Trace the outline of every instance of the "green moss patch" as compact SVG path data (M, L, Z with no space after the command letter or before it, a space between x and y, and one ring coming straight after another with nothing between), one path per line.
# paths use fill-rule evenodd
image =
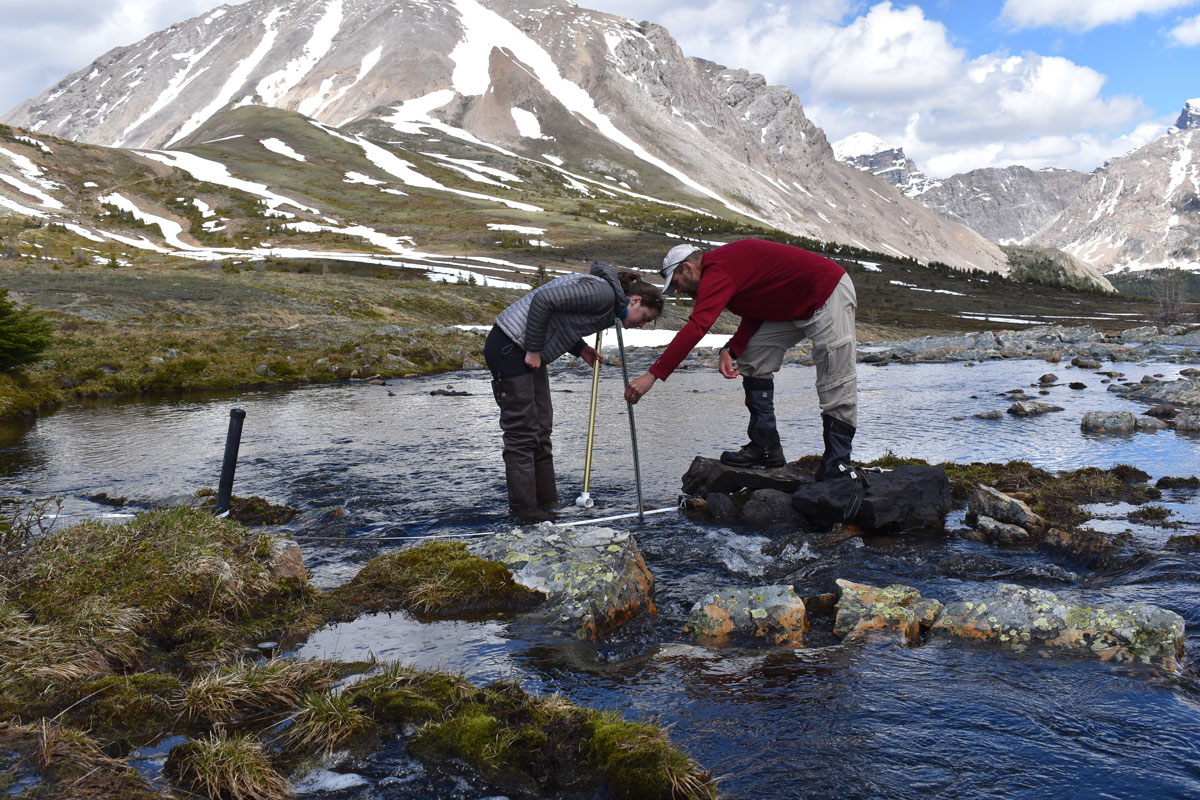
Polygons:
M1157 489L1200 489L1200 479L1196 476L1180 477L1164 476L1157 481L1155 485Z
M273 526L284 525L300 514L299 510L286 506L275 505L260 496L253 496L246 498L230 495L230 516L243 525L252 526ZM215 508L217 495L217 490L204 489L197 492L196 496L201 499L200 508Z
M641 800L655 798L709 798L717 796L712 776L671 745L665 732L656 726L625 721L618 714L578 708L560 696L531 697L512 681L500 681L478 689L462 678L444 673L422 673L395 666L353 687L348 692L354 703L384 725L421 725L410 741L410 749L422 759L438 762L450 758L462 760L478 770L491 783L507 791L547 794L604 787L615 797Z
M364 613L405 609L419 616L438 617L526 610L536 607L545 596L516 584L511 573L502 563L482 559L470 553L462 542L428 542L410 549L377 557L365 566L349 583L330 592L325 604L329 618L341 621L350 620Z
M1012 461L1003 463L975 462L967 464L941 463L951 483L952 501L959 507L964 506L970 493L983 484L1023 500L1052 524L1063 527L1076 527L1091 516L1080 507L1087 504L1123 502L1138 505L1160 499L1162 495L1158 488L1145 485L1150 476L1140 469L1127 465L1117 465L1108 470L1092 467L1056 474L1043 470L1023 461ZM863 466L889 469L908 464L924 465L928 463L920 459L903 458L890 453Z

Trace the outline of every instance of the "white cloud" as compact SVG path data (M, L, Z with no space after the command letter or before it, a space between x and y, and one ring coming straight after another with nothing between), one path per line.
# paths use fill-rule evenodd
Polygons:
M1002 12L1002 17L1019 28L1038 27L1061 27L1066 29L1087 31L1108 24L1127 22L1142 14L1154 14L1194 4L1195 0L1006 0Z
M1200 45L1200 15L1182 22L1170 31L1170 35L1177 44L1185 46L1195 46Z
M664 23L686 52L763 73L770 82L788 85L801 98L808 116L823 129L831 142L865 130L894 146L901 146L929 174L943 176L980 167L1023 163L1030 167L1059 166L1088 170L1150 139L1128 133L1152 114L1138 98L1104 95L1105 75L1063 57L997 52L972 58L954 42L943 24L926 16L920 7L884 1L869 7L834 1L784 5L748 0L706 0L701 7L676 0L600 0L603 9ZM1131 0L1120 7L1148 11L1153 3ZM1041 5L1065 9L1069 4L1048 0ZM1149 125L1160 133L1167 122L1155 121ZM1072 2L1068 6L1076 11L1091 4Z
M834 33L819 53L808 77L809 83L818 96L827 97L837 96L847 102L888 98L895 102L921 97L950 83L960 69L965 53L949 44L946 29L942 24L927 19L917 5L898 10L889 2L882 2Z
M0 27L0 51L5 54L0 72L0 113L39 93L67 75L81 69L97 57L113 48L132 44L161 29L211 10L218 4L217 0L110 0L104 3L93 0L46 0L37 3L24 2L14 9L4 8L4 25ZM226 0L235 5L246 0Z

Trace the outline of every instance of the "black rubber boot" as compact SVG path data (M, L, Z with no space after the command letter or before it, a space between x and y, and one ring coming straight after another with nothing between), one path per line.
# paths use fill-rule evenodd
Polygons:
M824 452L815 476L817 482L847 475L853 469L850 459L853 439L857 429L843 421L822 413Z
M773 400L774 388L773 379L744 377L745 404L750 414L747 432L750 441L739 450L723 452L719 460L731 466L772 468L785 466L786 461L782 449L776 425Z

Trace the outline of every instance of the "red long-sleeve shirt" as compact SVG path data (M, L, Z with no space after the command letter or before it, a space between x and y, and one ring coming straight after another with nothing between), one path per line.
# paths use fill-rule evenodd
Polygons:
M666 380L715 322L722 310L727 307L743 319L727 347L736 359L762 322L810 318L827 300L846 271L836 262L806 250L787 245L755 239L745 239L722 246L703 254L701 278L694 309L687 322L648 371L661 380Z

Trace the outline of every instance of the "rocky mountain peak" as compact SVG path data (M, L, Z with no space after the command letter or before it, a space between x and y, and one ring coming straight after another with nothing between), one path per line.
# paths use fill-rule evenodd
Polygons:
M945 221L873 177L838 164L822 131L806 117L800 100L786 87L769 85L761 75L685 55L666 29L554 0L532 5L520 0L253 0L217 9L110 52L4 116L2 121L45 135L120 148L191 148L215 141L208 122L233 109L258 106L294 112L334 130L421 152L424 142L449 137L495 148L554 170L586 172L597 163L654 202L765 224L790 233L919 259L993 271L1007 269L1004 253L974 232ZM900 154L906 192L925 178Z
M1200 129L1200 98L1187 100L1179 116L1174 124L1175 127L1181 130Z
M836 142L833 146L833 154L841 162L870 174L900 189L906 196L915 197L938 185L938 181L925 175L904 152L902 147L891 147L878 137L866 132L858 132Z

